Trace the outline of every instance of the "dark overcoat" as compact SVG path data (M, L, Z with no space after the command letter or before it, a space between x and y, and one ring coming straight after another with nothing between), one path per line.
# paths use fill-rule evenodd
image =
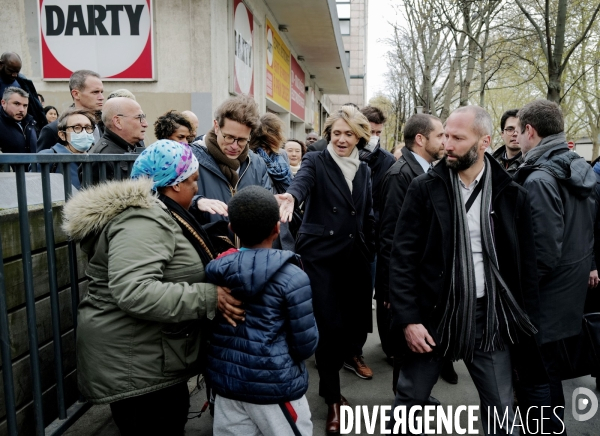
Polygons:
M392 309L392 330L405 345L402 328L408 324L423 324L435 339L439 338L436 332L446 307L450 288L453 256L453 201L450 174L444 158L433 170L414 179L409 188L396 227L390 261L390 294ZM526 312L534 325L539 325L539 295L537 278L536 257L529 200L527 191L515 183L496 161L486 153L486 164L492 172L492 201L490 214L500 273L518 303ZM520 375L530 380L546 381L546 375L535 339L524 334L519 337L519 344L512 347L512 356Z
M577 335L581 332L581 321L583 314L593 253L594 236L595 200L594 190L596 181L593 171L584 159L568 149L567 144L563 142L554 146L533 163L527 161L514 176L516 182L521 184L528 191L531 205L540 296L540 343L545 344Z
M394 163L386 173L381 188L381 207L379 219L378 248L378 255L376 271L376 281L375 292L377 298L381 297L385 301L389 301L389 272L390 254L397 221L409 186L413 179L424 173L423 168L410 151L406 150L404 154Z
M300 168L287 192L295 198L297 205L305 200L305 214L296 239L296 252L301 255L302 263L311 281L315 316L320 330L338 331L348 325L368 332L372 330L372 297L370 265L374 255L373 222L370 169L366 163L361 163L353 181L352 194L342 172L327 150L319 152L305 154Z

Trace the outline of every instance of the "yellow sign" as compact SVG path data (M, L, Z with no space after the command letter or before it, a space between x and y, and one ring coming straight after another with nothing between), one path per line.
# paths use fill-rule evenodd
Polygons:
M267 60L266 83L266 93L268 98L288 111L290 110L290 79L291 75L290 58L290 51L273 27L271 23L267 19Z

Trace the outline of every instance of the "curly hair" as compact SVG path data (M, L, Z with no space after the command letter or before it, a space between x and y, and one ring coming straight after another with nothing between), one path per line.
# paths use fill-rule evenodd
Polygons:
M214 117L221 129L224 125L226 118L246 126L253 130L257 128L259 121L259 114L258 107L253 98L246 95L239 95L234 97L230 97L219 106L215 112Z
M156 139L169 139L174 132L181 126L188 128L191 134L193 130L191 123L183 114L175 110L171 110L157 118L154 124L154 130Z
M253 133L250 142L250 149L254 151L259 147L262 147L266 152L278 153L285 141L283 130L284 125L279 117L271 113L267 113L260 118L258 127Z

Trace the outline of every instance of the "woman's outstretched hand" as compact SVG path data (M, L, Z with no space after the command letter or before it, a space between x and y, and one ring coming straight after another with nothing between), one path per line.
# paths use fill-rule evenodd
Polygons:
M280 210L280 218L282 223L286 223L291 221L293 215L294 209L294 197L288 193L282 194L276 194L275 197L278 202Z
M217 286L218 308L222 313L228 323L235 327L237 325L235 321L245 321L245 311L241 308L242 302L238 300L231 295L231 290L225 287Z

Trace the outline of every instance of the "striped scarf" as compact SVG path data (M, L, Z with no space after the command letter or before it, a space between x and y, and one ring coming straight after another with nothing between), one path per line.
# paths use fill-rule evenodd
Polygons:
M472 361L475 344L476 324L476 308L477 304L475 275L466 210L463 202L458 173L450 169L450 176L454 202L453 212L454 230L453 235L454 247L451 282L448 301L445 312L438 328L444 355L456 360ZM492 198L491 170L486 170L480 182L483 186L481 193L481 234L483 247L486 299L486 316L481 347L486 352L504 349L504 338L513 344L518 343L518 331L531 335L538 333L526 314L519 306L500 274L498 261L494 244L493 225L491 218L492 206L491 202Z

